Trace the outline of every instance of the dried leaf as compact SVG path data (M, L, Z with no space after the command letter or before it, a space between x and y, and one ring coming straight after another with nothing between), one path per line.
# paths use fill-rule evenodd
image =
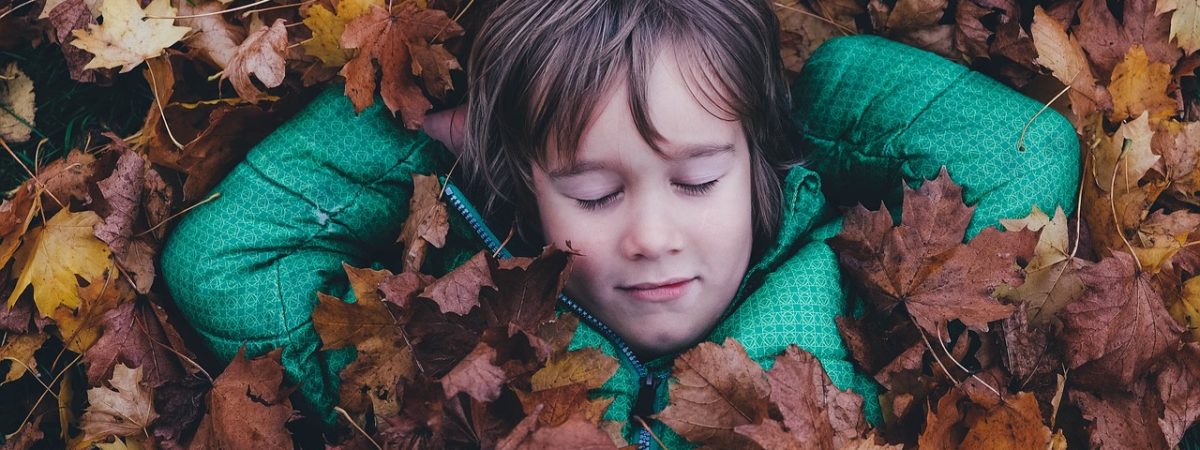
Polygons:
M1193 53L1200 49L1200 1L1194 0L1158 0L1155 14L1160 15L1170 11L1174 11L1171 16L1170 40L1176 41L1179 46L1186 53Z
M1162 371L1158 374L1155 384L1158 395L1164 406L1162 414L1158 421L1168 446L1172 448L1179 444L1185 432L1195 424L1200 417L1200 344L1190 343L1171 355Z
M441 199L441 184L436 176L413 174L414 191L409 204L409 212L397 242L402 242L405 249L403 265L405 271L418 272L423 262L427 244L440 249L445 243L446 236L449 230L447 209L445 204Z
M1048 448L1051 440L1051 431L1043 422L1036 398L1031 392L1020 392L988 409L979 420L971 426L962 443L962 448Z
M5 107L0 112L0 138L8 142L17 143L24 142L30 139L36 111L34 85L31 79L21 71L15 62L11 62L0 71L0 106Z
M123 364L119 364L113 368L113 376L107 381L111 388L102 386L92 388L87 391L89 406L85 411L79 426L85 433L87 439L95 439L110 436L135 436L148 434L147 429L158 416L153 406L151 390L142 384L142 371L139 366L131 369Z
M480 290L484 287L497 288L490 277L490 269L485 252L481 251L445 276L437 280L424 289L420 296L435 301L443 313L453 313L461 315L465 315L479 305Z
M1159 122L1175 114L1176 101L1167 95L1168 85L1171 79L1170 65L1160 62L1150 63L1144 48L1140 45L1133 45L1122 61L1112 71L1112 81L1108 88L1113 100L1113 112L1111 120L1122 121L1148 113L1151 122Z
M693 443L724 448L746 448L752 445L749 439L735 432L736 427L760 423L768 417L768 401L772 388L762 369L747 356L741 344L728 338L722 345L706 341L677 357L671 370L675 381L669 388L669 405L655 417Z
M215 380L208 398L209 412L205 415L189 448L195 449L214 448L238 448L248 442L255 442L256 448L275 449L292 449L292 436L284 426L294 415L288 395L290 391L280 390L283 379L283 368L280 362L281 349L276 349L261 357L246 360L243 347L219 377Z
M1068 97L1076 117L1085 117L1097 111L1103 111L1112 108L1112 99L1108 91L1098 84L1082 47L1074 36L1069 36L1061 23L1048 15L1041 6L1035 6L1033 22L1030 29L1034 45L1038 54L1036 61L1039 65L1050 69L1055 78L1064 84L1071 86Z
M268 88L278 87L282 82L285 74L284 52L287 46L287 32L284 19L276 19L270 27L261 28L250 34L238 47L222 75L222 79L230 79L239 96L249 103L259 102L262 93L249 78L251 74L255 75L262 84Z
M87 31L77 30L72 33L77 38L70 44L96 55L83 69L121 67L121 73L127 72L146 60L161 55L164 49L176 43L192 29L173 25L174 19L146 19L147 16L170 17L177 15L169 0L152 0L144 11L137 0L101 0L100 15L103 19L103 25L89 25Z
M3 343L0 347L0 361L9 360L10 364L9 368L3 372L3 379L0 379L0 385L6 384L18 380L28 372L38 376L32 371L36 369L37 363L33 354L42 347L48 336L43 333L26 334L6 335Z
M328 67L340 67L344 64L353 56L354 52L342 48L340 42L347 23L369 11L372 6L383 7L385 3L381 0L341 0L335 2L336 15L323 5L319 4L314 5L305 11L303 22L312 32L312 38L302 41L302 45L308 55L316 56Z
M60 305L76 309L80 304L76 275L88 279L100 279L105 272L114 270L109 259L110 248L92 234L92 227L99 222L99 218L94 212L88 211L73 213L65 209L54 216L43 226L29 230L25 244L18 251L15 258L13 275L17 280L16 286L6 303L11 307L28 286L33 285L35 302L42 316L50 316Z
M443 377L442 383L446 398L452 398L460 392L465 392L477 401L486 402L494 401L499 397L502 386L506 380L504 371L495 365L493 361L496 357L496 350L484 342L479 342L473 351L469 354Z

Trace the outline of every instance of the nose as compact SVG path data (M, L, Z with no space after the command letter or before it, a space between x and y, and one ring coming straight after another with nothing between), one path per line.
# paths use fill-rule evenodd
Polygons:
M663 202L647 199L638 203L634 207L627 211L629 215L621 241L622 255L629 260L650 259L657 259L680 252L683 248L684 236L682 225L681 214Z

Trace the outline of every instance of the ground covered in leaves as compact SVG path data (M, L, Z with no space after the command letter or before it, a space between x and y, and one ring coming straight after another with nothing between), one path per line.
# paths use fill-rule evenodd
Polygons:
M213 360L178 314L155 272L157 254L174 219L201 201L250 148L332 80L343 80L346 94L360 111L379 97L401 127L420 128L428 111L461 103L464 55L478 26L499 1L425 0L261 0L0 0L0 141L10 182L0 213L0 448L237 448L253 438L269 447L410 448L623 447L619 424L601 420L608 400L587 395L615 372L618 362L593 351L565 351L577 319L553 314L554 299L570 266L570 253L550 248L536 259L498 260L484 253L444 277L346 267L357 303L321 295L314 319L326 348L356 347L361 357L344 370L340 429L323 435L293 409L276 352L223 365ZM676 360L669 406L656 417L693 442L716 447L762 448L1170 448L1200 416L1200 142L1200 0L1053 0L778 0L783 57L789 71L798 72L815 46L834 36L871 32L927 49L977 69L1045 103L1069 117L1079 133L1084 167L1076 217L1037 209L961 243L973 210L947 175L905 191L900 222L860 206L846 211L845 230L831 241L866 313L838 321L856 364L881 384L885 423L873 430L862 418L862 397L836 389L811 355L792 347L764 372L735 341L702 344ZM433 177L417 179L418 192L398 249L418 268L428 245L438 245L446 212Z

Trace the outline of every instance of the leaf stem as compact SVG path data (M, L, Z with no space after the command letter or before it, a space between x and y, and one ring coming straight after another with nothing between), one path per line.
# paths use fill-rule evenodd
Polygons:
M354 428L358 431L378 450L382 450L382 447L355 422L348 413L347 411L340 407L334 407L334 410L347 420L352 426Z

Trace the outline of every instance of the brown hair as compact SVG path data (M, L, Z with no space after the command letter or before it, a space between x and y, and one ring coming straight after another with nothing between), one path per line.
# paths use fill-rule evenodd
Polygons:
M799 160L789 114L790 98L779 53L777 18L767 1L751 0L509 0L496 9L480 31L469 58L468 111L462 161L467 177L485 197L485 211L494 217L509 210L510 217L537 217L533 196L531 164L544 165L551 141L566 161L574 160L574 151L602 96L623 76L628 85L630 110L641 137L658 152L661 137L647 114L646 85L657 52L668 48L676 52L688 88L710 114L725 120L741 120L750 147L756 248L774 238L780 209L780 178L784 170ZM527 221L517 228L523 236L539 224Z

